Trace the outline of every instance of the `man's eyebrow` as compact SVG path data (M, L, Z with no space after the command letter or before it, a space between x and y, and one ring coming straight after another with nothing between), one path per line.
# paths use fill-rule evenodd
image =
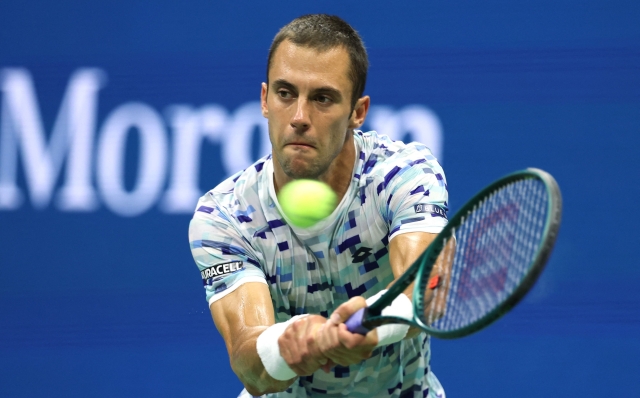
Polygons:
M315 94L328 94L332 96L337 99L342 99L342 95L340 91L332 87L328 86L323 86L313 90L314 95Z
M329 86L323 86L316 88L312 91L312 95L325 94L329 95L333 97L337 100L342 100L343 96L341 92L337 89L333 87ZM285 88L294 92L297 92L297 89L295 85L284 79L278 79L273 81L271 85L274 89L279 88Z
M296 90L295 86L291 83L284 79L278 79L274 81L273 80L272 86L275 87L284 87L294 91Z

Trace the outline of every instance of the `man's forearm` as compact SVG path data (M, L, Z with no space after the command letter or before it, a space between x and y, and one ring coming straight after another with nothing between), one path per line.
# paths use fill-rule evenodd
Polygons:
M256 342L258 337L267 327L254 327L247 330L235 339L238 343L232 349L230 357L231 367L240 380L251 395L258 396L263 394L283 391L289 387L296 378L284 381L280 381L272 378L265 369L256 349Z

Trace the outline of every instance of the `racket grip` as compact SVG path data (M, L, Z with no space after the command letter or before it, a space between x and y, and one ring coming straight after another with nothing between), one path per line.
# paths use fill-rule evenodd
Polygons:
M353 314L345 323L348 330L352 333L357 333L362 335L366 335L370 330L362 325L363 319L367 308L366 307L359 310Z

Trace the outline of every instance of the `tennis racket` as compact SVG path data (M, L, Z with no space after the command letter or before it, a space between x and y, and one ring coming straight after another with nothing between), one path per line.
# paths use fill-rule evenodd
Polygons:
M532 287L540 275L554 246L561 219L561 195L558 185L551 175L540 169L529 168L506 176L486 187L461 208L429 246L402 276L372 305L355 313L345 324L352 333L364 334L378 326L389 323L401 323L418 327L433 336L441 338L460 338L480 330L494 322L516 305ZM381 311L413 283L413 320L381 315Z

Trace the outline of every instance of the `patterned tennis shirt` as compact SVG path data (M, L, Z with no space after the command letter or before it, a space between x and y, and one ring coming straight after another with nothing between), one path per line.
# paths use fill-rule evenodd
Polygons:
M207 300L211 304L248 282L268 284L274 308L276 322L283 322L298 314L319 314L327 318L341 304L355 296L371 297L394 280L389 261L388 242L399 234L418 231L437 233L445 226L448 196L446 181L442 168L426 146L418 143L405 144L374 132L355 131L356 160L349 189L331 216L306 230L293 226L283 214L278 203L273 183L273 163L270 155L259 160L247 169L232 176L207 193L199 200L189 230L190 245L194 259L201 273ZM347 367L336 366L328 374L320 370L309 376L300 377L284 392L266 395L270 397L315 397L338 396L361 397L444 397L444 391L429 368L430 352L428 335L422 333L415 337L375 349L370 359Z

